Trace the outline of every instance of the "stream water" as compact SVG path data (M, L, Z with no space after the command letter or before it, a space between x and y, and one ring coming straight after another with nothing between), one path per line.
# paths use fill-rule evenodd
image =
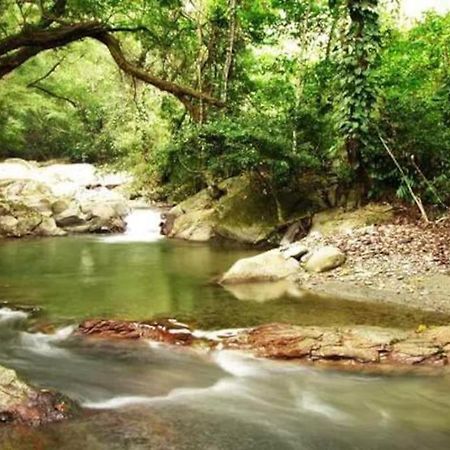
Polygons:
M56 389L79 401L87 410L80 418L35 429L0 427L0 449L215 449L445 449L450 447L450 378L443 376L360 376L321 371L292 364L263 361L227 352L201 355L147 343L88 342L70 336L73 328L81 320L91 317L146 319L157 316L175 317L203 330L243 327L278 320L297 324L336 325L363 324L404 327L449 323L448 317L391 307L316 298L286 284L226 291L212 281L239 257L251 255L254 251L222 246L191 244L161 239L157 233L158 213L142 210L129 217L129 232L121 236L96 236L33 240L5 241L0 244L0 299L7 303L0 307L0 364L16 369L20 375L36 385ZM22 310L12 309L10 305L22 305Z

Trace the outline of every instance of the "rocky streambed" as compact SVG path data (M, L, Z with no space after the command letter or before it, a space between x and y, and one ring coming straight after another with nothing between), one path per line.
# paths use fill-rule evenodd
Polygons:
M89 164L48 164L44 165L18 159L11 159L0 163L0 237L49 236L60 236L69 233L102 232L112 232L123 231L125 227L124 219L129 211L127 199L120 188L131 181L127 174L113 173L104 173Z
M228 360L231 354L288 362L297 366L329 367L335 370L365 372L390 375L410 373L427 374L448 374L450 351L450 326L424 327L409 331L390 328L353 326L343 327L299 326L280 323L267 324L250 328L209 331L197 330L174 319L158 319L143 321L108 319L90 319L84 321L77 327L47 335L37 332L22 334L21 341L33 346L22 350L39 358L38 367L52 361L58 375L70 381L73 375L68 374L79 364L87 365L80 373L83 378L88 367L96 373L105 363L106 386L115 386L115 380L107 372L112 354L125 362L136 356L143 368L147 359L146 352L155 344L169 353L173 352L204 361L221 359L222 352ZM34 427L85 415L77 402L55 391L34 387L23 382L13 370L0 366L0 423ZM2 310L4 324L16 318L21 320L26 317L25 312L7 308ZM143 401L140 397L125 397L118 399L118 404ZM244 366L231 369L240 373L246 370ZM65 364L73 366L68 373ZM40 381L44 386L52 381ZM167 376L172 377L173 366ZM107 409L110 403L101 403ZM52 379L51 374L44 371Z

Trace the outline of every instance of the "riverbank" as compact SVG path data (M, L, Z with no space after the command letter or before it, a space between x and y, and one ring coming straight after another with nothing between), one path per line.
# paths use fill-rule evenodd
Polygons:
M301 290L314 295L375 303L387 303L450 314L450 218L446 216L425 224L411 206L376 203L357 208L331 207L319 195L311 196L310 188L306 187L303 200L296 199L276 210L266 192L251 190L247 180L231 179L219 186L218 193L206 189L176 206L166 214L162 232L170 238L198 242L226 239L259 247L279 248L281 252L252 260L246 267L236 265L231 283L254 284L253 292L259 290L256 282L291 281ZM322 248L331 249L335 259L327 270L308 270L306 259ZM291 244L300 249L297 255L286 255L283 248ZM227 289L237 290L230 284L226 284ZM285 218L280 223L280 215Z
M325 235L312 234L300 242L312 247L326 245L337 246L347 257L345 265L325 273L312 273L300 271L295 278L302 288L315 294L359 301L389 302L430 311L450 313L450 222L448 218L439 222L427 224L399 214L389 223Z
M310 231L305 237L295 238L286 233L281 246L252 258L236 262L220 280L226 287L253 283L256 290L259 282L276 282L287 279L303 291L328 298L376 303L389 303L412 308L450 314L450 219L446 217L432 223L425 223L404 210L386 205L368 205L363 208L347 212L342 209L328 210L313 216Z

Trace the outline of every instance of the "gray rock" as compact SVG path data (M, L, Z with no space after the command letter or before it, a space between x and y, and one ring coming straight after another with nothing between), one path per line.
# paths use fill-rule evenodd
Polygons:
M84 224L86 217L81 211L80 207L75 203L71 203L68 208L57 214L54 217L56 224L61 227L71 227Z
M326 246L314 251L306 262L304 266L306 270L310 272L314 272L318 273L327 271L332 270L344 264L346 260L345 254L335 247L330 246Z
M241 176L228 179L220 183L214 190L206 189L189 198L170 210L165 216L165 222L162 227L163 231L168 237L202 241L217 238L252 244L267 242L275 243L281 241L281 230L285 229L287 224L310 215L311 212L320 209L322 205L317 197L311 194L310 186L295 191L287 198L283 196L276 203L271 193L256 179L249 176Z
M303 245L302 243L298 242L293 242L295 243L285 245L280 247L280 251L282 255L286 258L293 258L297 260L299 260L305 255L308 253L308 248Z
M97 185L97 177L94 166L88 165L55 164L44 167L24 161L13 160L6 163L0 163L0 236L13 237L20 237L28 235L51 236L63 235L68 232L102 232L123 231L126 225L124 219L128 212L127 200L123 195L102 187L91 189L92 184Z
M44 217L41 223L37 227L34 231L34 234L41 236L64 236L68 233L62 229L58 227L55 221L52 217Z
M221 283L225 284L242 283L264 281L279 281L297 273L300 268L299 263L293 258L284 256L278 248L255 256L239 260L222 276Z

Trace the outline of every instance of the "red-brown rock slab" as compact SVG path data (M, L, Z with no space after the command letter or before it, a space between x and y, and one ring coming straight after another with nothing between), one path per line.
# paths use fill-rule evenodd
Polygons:
M350 366L354 368L370 367L381 370L422 366L434 367L447 365L450 351L450 327L438 327L427 329L421 333L387 328L360 326L335 328L331 327L305 327L278 323L265 325L245 330L232 337L226 337L218 341L196 338L187 325L181 324L172 319L161 321L140 322L109 320L88 320L82 323L76 331L76 335L108 339L127 339L131 340L146 339L174 345L187 346L200 342L206 343L209 348L247 351L258 357L287 360L296 360L307 364L330 363L336 368Z
M235 337L228 339L223 343L226 348L248 351L257 356L278 359L293 359L311 363L330 361L336 362L335 366L352 364L357 366L370 365L375 367L383 365L400 366L444 366L448 362L450 327L442 327L432 328L422 333L410 332L399 330L374 327L331 328L305 327L282 324L269 324L245 331Z
M136 321L110 320L98 320L93 319L87 320L80 324L75 334L85 336L108 339L145 339L175 345L189 345L193 343L194 338L190 329L185 325L171 319L156 321L134 322Z

